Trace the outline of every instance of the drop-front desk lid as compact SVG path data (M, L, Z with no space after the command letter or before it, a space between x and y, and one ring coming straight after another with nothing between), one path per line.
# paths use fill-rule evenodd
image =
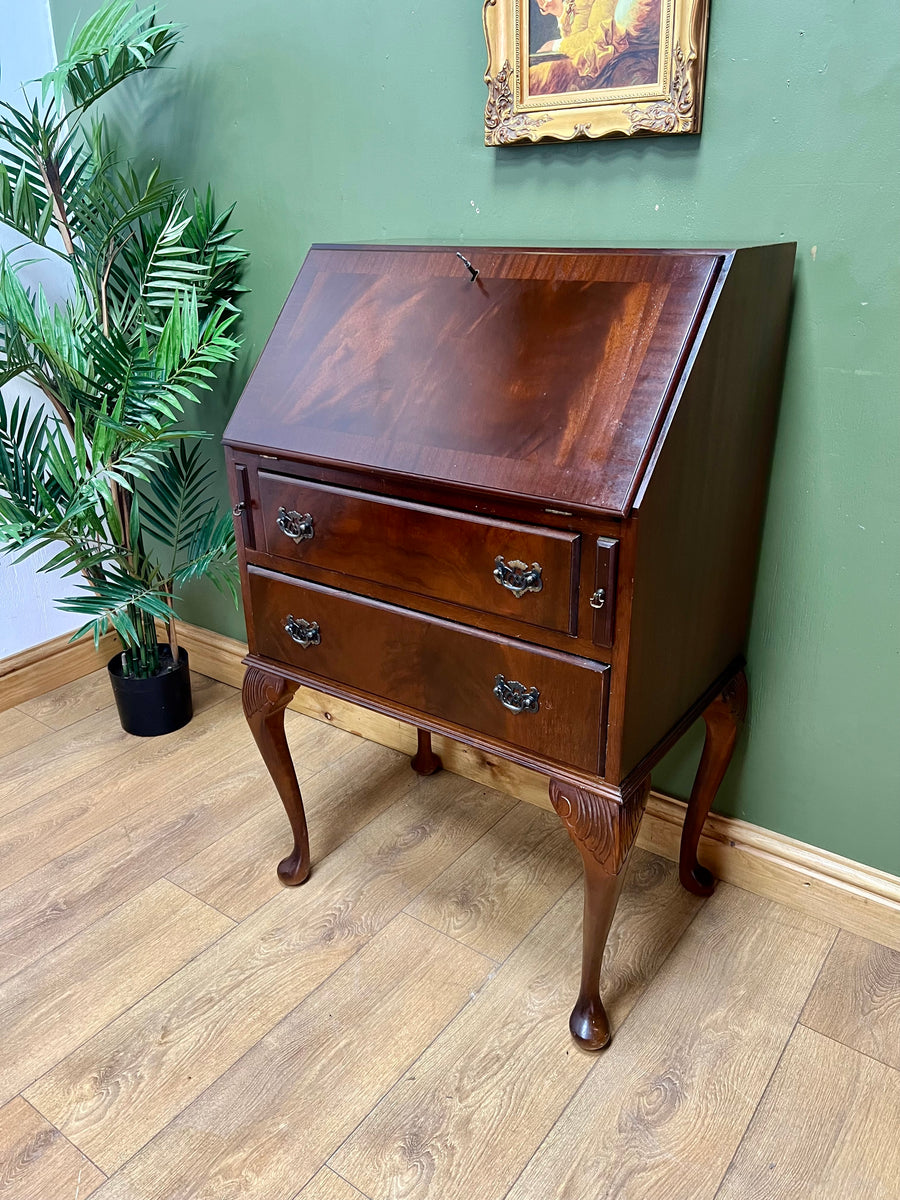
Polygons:
M227 444L314 461L338 462L373 470L443 480L469 488L595 508L612 515L627 512L684 367L724 255L709 251L550 251L477 248L463 251L478 271L475 281L454 248L316 246L311 249L226 431Z

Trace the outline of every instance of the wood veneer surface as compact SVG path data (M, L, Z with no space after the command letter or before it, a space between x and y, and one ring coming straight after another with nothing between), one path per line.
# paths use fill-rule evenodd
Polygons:
M712 252L554 252L478 249L479 277L474 283L452 249L312 247L225 436L231 445L278 447L290 453L456 482L467 486L588 505L613 513L624 512L660 417L668 403L684 351L723 256Z

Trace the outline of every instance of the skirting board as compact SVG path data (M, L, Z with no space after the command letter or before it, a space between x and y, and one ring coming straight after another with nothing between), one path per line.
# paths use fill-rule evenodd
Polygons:
M105 665L119 646L118 638L112 633L102 637L96 650L92 638L83 638L76 642L71 642L71 634L65 634L0 660L0 712L16 706L57 687L82 677Z
M740 820L713 814L707 820L700 848L700 858L718 878L900 951L900 878ZM115 638L102 641L97 652L90 641L71 644L63 636L0 662L0 712L103 666L115 649ZM434 747L449 770L543 808L550 808L545 777L448 739L434 737ZM303 687L298 690L290 708L411 756L416 748L415 730L407 724ZM238 688L242 684L246 644L202 628L180 623L181 644L189 651L193 670ZM677 860L685 807L681 801L654 791L650 796L637 845L671 860Z
M876 941L900 950L900 878L745 822L713 813L707 820L700 848L701 861L720 879ZM434 737L433 745L448 770L549 810L547 780L541 775L448 739ZM290 708L371 740L412 755L416 747L416 731L407 724L306 688L298 689ZM182 624L180 641L188 649L194 670L239 687L245 674L241 660L247 651L246 644L200 628ZM677 860L686 804L653 790L636 844L669 859Z

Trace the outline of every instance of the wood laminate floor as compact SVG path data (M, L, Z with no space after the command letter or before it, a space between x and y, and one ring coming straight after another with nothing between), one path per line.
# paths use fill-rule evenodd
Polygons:
M97 673L0 715L0 1200L660 1200L897 1200L900 1195L900 954L725 884L705 903L680 890L673 864L639 850L633 857L605 962L604 990L614 1027L613 1046L598 1057L577 1050L567 1034L567 1016L577 990L581 904L580 863L556 816L446 773L420 780L403 756L289 711L285 717L310 817L314 872L301 889L281 889L273 867L288 845L287 822L244 723L235 689L198 677L193 723L167 738L140 740L121 733L103 673Z

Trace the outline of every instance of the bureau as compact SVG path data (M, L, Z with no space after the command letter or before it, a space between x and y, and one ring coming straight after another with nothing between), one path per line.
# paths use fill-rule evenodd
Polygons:
M301 683L406 721L419 729L413 767L425 775L440 767L429 740L435 731L545 774L552 803L582 855L585 891L581 988L569 1023L573 1037L588 1050L606 1046L611 1033L598 988L603 951L656 763L699 716L706 722L706 740L685 819L679 869L684 887L707 896L714 879L696 860L700 831L727 767L748 702L744 655L781 380L795 246L783 245L726 250L542 250L316 246L310 252L225 433L249 644L243 695L245 715L289 817L295 843L277 869L284 884L302 884L310 869L306 820L283 727L284 709Z

